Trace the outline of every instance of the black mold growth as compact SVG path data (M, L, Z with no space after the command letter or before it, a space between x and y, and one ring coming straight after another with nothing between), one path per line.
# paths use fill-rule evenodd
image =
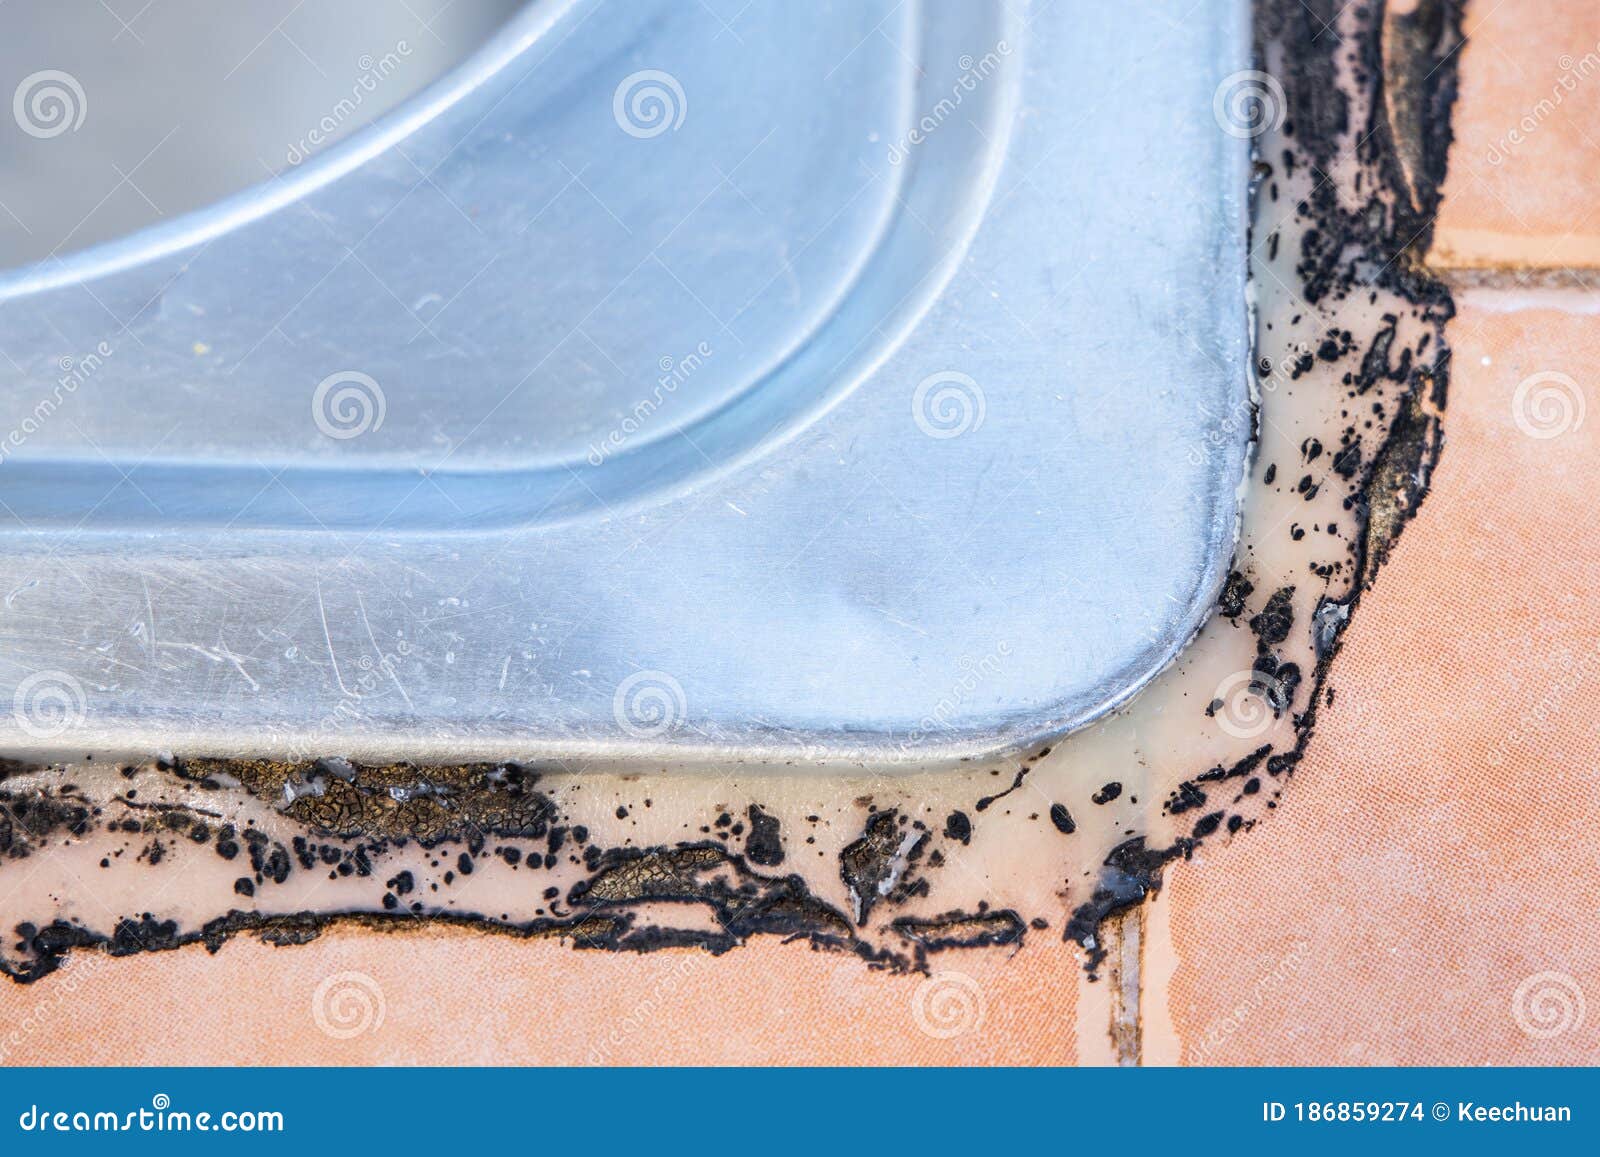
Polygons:
M14 793L2 785L32 768L0 760L0 860L24 859L43 840L118 824L145 847L157 834L208 845L231 865L239 895L262 896L299 871L372 882L374 910L266 916L234 910L189 932L151 914L127 914L103 934L63 920L12 929L20 964L0 959L0 970L22 982L57 970L66 953L87 947L118 956L200 942L213 952L241 932L279 944L305 943L336 922L385 930L459 924L525 938L559 938L581 948L641 952L687 946L720 956L755 935L778 935L898 971L922 969L929 953L1020 943L1026 928L1047 925L1012 911L947 912L933 919L894 914L894 909L926 894L937 860L974 839L973 815L1015 807L1029 767L1009 768L1010 785L940 819L895 809L869 810L860 833L839 855L839 877L854 909L848 913L812 893L801 876L766 873L799 860L806 832L757 802L704 825L701 840L641 848L608 846L565 814L535 768L512 764L362 767L331 759L291 767L259 761L172 761L161 770L201 790L224 793L231 778L260 800L289 800L282 812L303 832L289 846L192 810L161 812L121 798L119 814L96 815L72 785ZM1449 139L1462 6L1450 0L1424 0L1412 14L1389 19L1379 3L1361 14L1355 48L1375 97L1369 124L1352 126L1353 105L1338 85L1335 53L1342 50L1336 0L1258 0L1258 36L1284 48L1295 163L1327 170L1347 129L1362 137L1361 156L1393 201L1385 212L1346 211L1327 181L1304 207L1309 226L1298 262L1303 296L1315 303L1351 290L1357 259L1440 328L1453 311L1449 295L1414 259L1429 241ZM1350 511L1356 580L1347 599L1323 599L1312 615L1317 667L1307 676L1272 654L1295 624L1283 587L1247 616L1256 589L1242 567L1229 576L1220 613L1256 636L1262 673L1282 684L1306 678L1314 685L1291 751L1259 750L1230 766L1206 769L1171 793L1163 814L1194 817L1189 833L1159 848L1132 837L1111 850L1085 900L1073 895L1064 937L1087 948L1092 970L1102 962L1101 923L1157 888L1164 865L1188 856L1201 840L1246 824L1224 810L1232 798L1260 798L1292 772L1310 738L1327 671L1351 613L1424 496L1441 447L1438 414L1446 399L1450 358L1441 333L1427 352L1402 348L1388 323L1361 350L1343 334L1328 338L1326 357L1359 360L1352 387L1359 393L1403 378L1407 394L1382 444L1321 447L1362 495ZM438 851L447 881L462 878L486 855L531 878L530 894L544 896L539 917L515 923L494 914L422 908L429 885L408 872L374 871L386 850L409 845ZM696 904L715 917L701 930L664 927L659 911ZM563 893L537 877L559 864L579 864L586 875ZM1048 808L1048 821L1065 836L1078 828L1065 803ZM874 943L860 929L886 911L889 940ZM1379 28L1392 36L1386 58Z
M1372 112L1359 134L1358 158L1381 182L1358 211L1344 211L1328 172L1350 124L1351 100L1338 84L1337 53L1346 45L1337 27L1343 6L1335 0L1256 0L1258 60L1268 42L1278 44L1289 67L1279 76L1290 106L1287 132L1295 143L1284 164L1308 163L1319 176L1314 194L1300 207L1307 223L1298 270L1303 298L1312 303L1380 287L1409 302L1432 328L1415 350L1394 351L1395 319L1387 315L1349 380L1356 395L1364 394L1381 378L1407 385L1383 444L1363 469L1359 434L1335 454L1333 472L1347 478L1359 474L1358 499L1348 504L1359 528L1352 547L1355 580L1346 599L1320 599L1312 620L1316 660L1308 706L1296 719L1296 746L1277 756L1264 747L1230 769L1214 768L1180 785L1164 807L1172 815L1207 803L1201 784L1245 778L1240 798L1260 792L1259 767L1275 778L1292 774L1311 737L1330 666L1352 613L1425 496L1444 441L1439 416L1447 400L1450 357L1443 330L1455 309L1447 287L1423 267L1444 180L1462 34L1463 0L1424 0L1409 14L1390 17L1381 1L1357 12L1357 81L1366 86ZM1158 851L1132 839L1109 857L1091 901L1077 908L1065 934L1089 950L1091 973L1105 957L1096 932L1104 918L1138 902L1159 883L1164 865L1188 855L1222 827L1226 813L1214 810L1197 820L1189 835ZM1279 665L1271 649L1288 636L1292 589L1281 589L1248 624L1258 639L1257 671L1289 692L1302 676L1292 663ZM1237 622L1252 588L1235 569L1222 594L1220 613ZM1226 820L1230 834L1252 822L1236 814ZM1423 365L1422 354L1431 343L1431 360Z

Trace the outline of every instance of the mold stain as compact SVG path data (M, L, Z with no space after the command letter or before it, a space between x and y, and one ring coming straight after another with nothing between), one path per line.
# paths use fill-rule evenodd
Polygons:
M1449 372L1449 293L1421 268L1442 179L1461 5L1425 0L1405 15L1325 0L1260 0L1258 56L1287 96L1281 120L1257 140L1252 247L1258 330L1253 401L1237 413L1196 415L1211 431L1247 421L1257 432L1234 567L1213 617L1176 662L1124 710L1050 747L1006 761L939 773L818 777L790 767L624 776L554 763L439 766L173 757L107 763L105 757L45 767L0 762L0 971L22 983L48 976L74 951L126 955L200 943L214 952L241 933L283 945L304 943L335 922L394 932L458 923L517 937L559 939L580 950L728 952L758 935L858 957L870 968L926 972L930 955L981 948L1016 950L1031 935L1078 944L1092 973L1106 960L1106 922L1157 889L1165 866L1244 833L1277 807L1314 731L1341 641L1394 542L1422 503L1439 451ZM1120 1053L1137 1056L1137 986L1121 975Z

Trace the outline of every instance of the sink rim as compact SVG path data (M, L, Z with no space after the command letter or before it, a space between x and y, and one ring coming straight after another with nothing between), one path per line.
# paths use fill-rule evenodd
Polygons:
M924 768L1017 751L1087 725L1128 700L1182 649L1209 614L1229 563L1249 429L1228 426L1221 470L1177 457L1248 393L1243 290L1243 145L1213 138L1210 111L1192 99L1245 42L1226 27L1200 26L1184 34L1193 67L1132 118L1110 118L1113 133L1156 124L1156 146L1178 145L1183 163L1152 169L1148 153L1123 154L1122 163L1166 200L1191 194L1184 173L1216 193L1219 213L1170 216L1126 243L1146 283L1092 282L1049 316L1046 332L1062 344L1010 345L992 290L1036 286L1035 305L1056 306L1051 263L1086 251L1064 233L1052 247L1033 243L1065 200L1084 194L1082 164L1058 163L1047 171L1063 182L1041 201L1014 190L973 250L923 342L898 349L883 391L863 391L780 462L813 504L857 464L882 470L899 455L902 496L924 515L947 489L952 518L1008 495L985 483L989 454L1015 470L1044 461L1049 470L996 528L958 557L994 575L984 587L935 568L924 530L881 499L848 529L882 527L880 567L842 533L814 542L806 536L832 508L740 527L714 498L762 494L765 478L742 477L660 536L681 569L663 578L621 550L647 520L589 528L554 552L536 535L518 535L507 567L478 588L466 636L481 647L513 646L512 615L551 617L586 603L614 615L599 630L558 640L552 664L495 701L481 650L452 671L416 662L405 675L422 709L407 716L388 699L316 751L353 757L568 759L598 767L743 762ZM366 644L439 629L426 612L436 594L465 593L477 565L455 535L430 547L376 542L327 569L303 534L251 530L218 549L140 532L119 544L98 533L75 536L64 559L89 577L94 600L76 598L65 575L49 575L48 537L19 543L0 570L22 600L0 626L8 670L69 666L110 706L55 742L23 743L28 752L138 749L240 755L279 751L316 727L306 713L326 707ZM913 424L911 384L930 369L971 368L996 393L987 428L960 442L922 441ZM611 692L623 672L646 666L684 675L694 713L682 731L642 740L611 724ZM945 731L916 723L966 654L1008 630L1025 631L1026 655ZM1070 84L1033 63L1041 85L1028 104L1046 127L1022 136L1027 157L1048 156L1049 130L1076 113ZM145 579L156 589L166 643L195 654L156 653L153 610L148 641L128 639L130 598ZM416 591L367 590L376 629L354 619L367 569L396 563L419 576ZM1098 519L1143 515L1135 553L1114 566L1094 554L1105 540ZM1063 599L1067 565L1105 580L1081 605L1116 616L1099 623ZM767 599L750 566L783 561L803 541L807 561ZM1136 210L1112 192L1095 201L1098 231L1126 223ZM1076 15L1039 13L1058 50L1082 29ZM227 610L250 598L244 624L277 630L259 655ZM314 582L320 621L278 612ZM836 612L816 638L801 639L803 608ZM245 696L228 669L242 654L262 680ZM694 557L701 544L764 554ZM729 603L758 637L736 640ZM33 568L46 585L25 595L16 582ZM572 583L597 580L612 589L567 596ZM1160 415L1153 440L1142 439L1142 414ZM1234 0L1211 0L1218 17L1243 10ZM1102 432L1140 457L1088 441ZM1064 432L1077 454L1048 455ZM518 600L504 616L485 592ZM1098 63L1074 46L1085 77ZM1111 403L1097 424L1088 403ZM0 719L0 745L18 738ZM1159 118L1179 121L1168 140ZM1077 538L1039 537L1064 527ZM982 323L992 332L966 345Z

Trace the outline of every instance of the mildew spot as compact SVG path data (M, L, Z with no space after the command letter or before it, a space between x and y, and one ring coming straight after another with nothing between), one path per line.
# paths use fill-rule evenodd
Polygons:
M899 972L926 969L928 954L1020 945L1031 931L1080 944L1092 971L1105 959L1104 922L1157 888L1165 865L1248 830L1276 806L1310 739L1341 639L1393 544L1424 498L1439 451L1450 364L1443 328L1453 309L1448 291L1421 267L1443 173L1461 17L1459 3L1425 0L1404 16L1328 0L1260 0L1258 56L1288 97L1282 120L1258 140L1253 247L1257 370L1253 400L1234 414L1196 414L1205 431L1251 426L1259 436L1244 494L1238 550L1215 615L1181 656L1126 708L1061 742L1019 758L935 774L822 778L794 768L731 769L719 776L612 775L558 763L431 765L190 758L31 766L0 760L0 970L22 982L49 975L69 953L94 949L116 956L199 943L216 952L239 933L284 945L304 943L335 922L389 931L455 923L611 952L693 948L718 955L767 934Z

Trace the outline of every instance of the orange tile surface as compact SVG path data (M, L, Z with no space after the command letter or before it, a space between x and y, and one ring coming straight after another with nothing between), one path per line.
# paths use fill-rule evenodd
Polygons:
M46 982L24 987L0 981L0 1045L6 1064L921 1064L1071 1064L1077 1061L1074 1025L1079 978L1076 958L1049 935L1022 951L962 952L927 978L887 976L856 959L762 938L720 959L692 950L670 950L646 958L572 949L563 945L435 928L385 936L338 929L307 945L278 949L241 937L211 957L200 947L114 960L86 956Z
M1421 517L1408 528L1348 638L1330 681L1338 691L1278 812L1258 829L1172 873L1157 924L1165 937L1147 971L1170 976L1162 991L1146 991L1146 1010L1177 1034L1146 1059L1204 1059L1223 1064L1593 1064L1600 1060L1600 845L1593 836L1600 794L1600 601L1596 599L1600 533L1593 500L1600 491L1600 423L1578 412L1600 398L1600 315L1547 309L1500 313L1515 298L1481 291L1459 295L1446 451ZM1572 293L1554 300L1591 308L1596 300Z
M1600 185L1600 7L1591 0L1487 0L1468 4L1464 21L1468 40L1461 59L1461 86L1454 118L1455 142L1431 259L1438 265L1458 267L1513 265L1580 269L1600 267L1600 202L1593 194Z

